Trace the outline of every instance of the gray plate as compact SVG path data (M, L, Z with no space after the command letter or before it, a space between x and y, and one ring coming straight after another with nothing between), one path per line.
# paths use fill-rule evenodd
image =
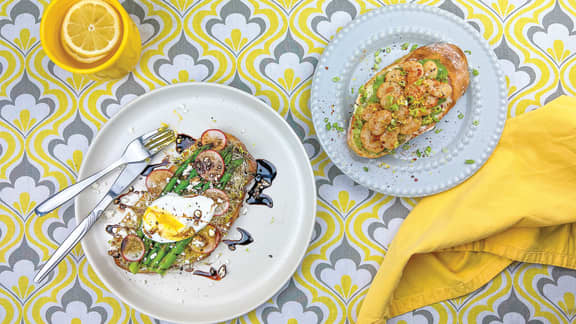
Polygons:
M507 115L507 105L505 80L495 55L485 40L469 25L453 14L433 7L409 4L389 6L373 10L355 19L338 33L325 49L317 67L313 81L311 99L311 109L315 128L321 143L330 158L342 171L358 183L376 191L389 195L409 197L430 195L450 189L474 174L488 158L499 141ZM398 148L396 153L376 159L367 159L358 156L349 149L346 142L346 132L356 97L358 88L374 75L375 53L382 51L378 56L382 59L378 66L378 71L408 53L413 44L424 45L439 41L453 43L472 54L467 54L471 74L469 88L452 109L432 130L412 140L408 144ZM345 131L325 127L327 123L340 125ZM473 68L480 73L476 76L472 75ZM409 44L408 49L402 49L405 43Z

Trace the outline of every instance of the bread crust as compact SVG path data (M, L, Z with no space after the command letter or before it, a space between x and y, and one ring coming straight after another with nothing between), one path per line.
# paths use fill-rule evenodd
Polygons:
M452 88L451 100L446 109L437 118L441 119L453 108L457 101L464 93L468 87L469 83L469 75L467 58L465 54L458 46L448 43L435 43L421 47L402 57L373 76L365 85L366 86L373 84L378 75L385 74L399 64L409 61L417 61L425 59L437 60L445 66L448 73L448 81ZM353 136L354 125L356 124L356 110L361 104L361 95L359 94L356 99L354 112L350 120L347 133L347 143L351 150L361 157L370 158L377 158L391 153L386 151L376 153L372 153L362 149L362 147L358 147L354 141ZM437 123L435 122L422 127L416 132L407 137L406 142L432 129Z

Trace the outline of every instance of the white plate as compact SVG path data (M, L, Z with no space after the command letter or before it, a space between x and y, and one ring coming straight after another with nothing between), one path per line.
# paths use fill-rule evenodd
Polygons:
M440 192L456 186L476 172L488 158L498 142L505 123L507 111L506 84L495 55L485 40L469 25L461 19L446 11L428 6L411 4L386 6L369 12L357 18L339 32L324 50L313 79L311 98L311 108L314 125L322 146L333 161L343 172L359 183L373 190L396 196L424 196ZM374 54L377 50L389 48L391 52L381 54L382 61L379 65L379 70L410 52L401 48L403 44L427 45L439 41L451 42L472 53L467 56L470 68L479 70L479 76L472 76L469 88L452 109L437 125L438 134L434 129L410 141L409 147L396 149L397 153L376 159L361 158L348 149L345 133L325 129L326 122L339 124L346 130L350 119L358 88L373 76ZM425 152L428 146L432 152L426 157L418 157L417 152ZM475 161L466 165L466 160Z
M254 157L267 159L275 164L278 174L272 186L264 191L274 199L274 208L249 204L247 213L239 217L227 237L240 238L235 226L245 228L253 235L255 242L233 252L220 245L207 260L216 264L228 262L229 275L217 282L187 273L170 272L164 277L143 274L133 275L117 267L107 253L109 236L105 231L105 226L118 220L102 217L81 243L88 260L99 277L111 291L129 305L156 318L182 323L212 323L234 318L255 308L266 301L282 288L299 266L311 238L316 208L316 193L313 173L306 153L299 139L284 119L268 106L256 98L233 88L216 84L189 83L165 87L142 96L127 105L106 124L95 138L86 156L79 175L80 179L107 165L118 157L127 143L136 136L166 123L181 132L197 137L207 128L219 128L239 137ZM76 220L82 220L103 194L89 189L76 199ZM109 185L113 179L109 176L104 182Z

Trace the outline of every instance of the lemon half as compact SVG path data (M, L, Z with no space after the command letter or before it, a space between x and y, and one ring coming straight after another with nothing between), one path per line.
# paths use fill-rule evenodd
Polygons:
M120 41L121 35L121 20L117 11L109 4L105 1L101 0L82 0L73 5L67 12L64 19L61 33L61 37L64 49L75 59L81 62L88 63L94 62L106 56L113 51Z

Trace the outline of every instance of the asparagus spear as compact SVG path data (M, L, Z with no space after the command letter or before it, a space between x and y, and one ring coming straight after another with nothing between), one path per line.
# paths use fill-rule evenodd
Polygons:
M157 253L155 257L151 260L151 263L150 268L156 268L160 263L170 248L169 246L165 245L163 245Z
M160 245L158 244L154 244L154 247L149 250L144 259L142 262L143 265L148 266L150 263L152 259L152 257L155 257L158 252L159 248L160 250Z
M193 162L196 158L199 153L209 148L209 145L204 145L196 150L189 158L184 161L174 173L172 177L168 183L164 188L161 194L162 195L163 195L173 190L174 186L175 186L178 179L182 174L189 164Z
M155 270L157 273L163 274L166 270L170 268L180 254L184 251L185 247L189 244L192 239L192 237L185 239L177 242L174 248L171 249L168 253L163 259Z

